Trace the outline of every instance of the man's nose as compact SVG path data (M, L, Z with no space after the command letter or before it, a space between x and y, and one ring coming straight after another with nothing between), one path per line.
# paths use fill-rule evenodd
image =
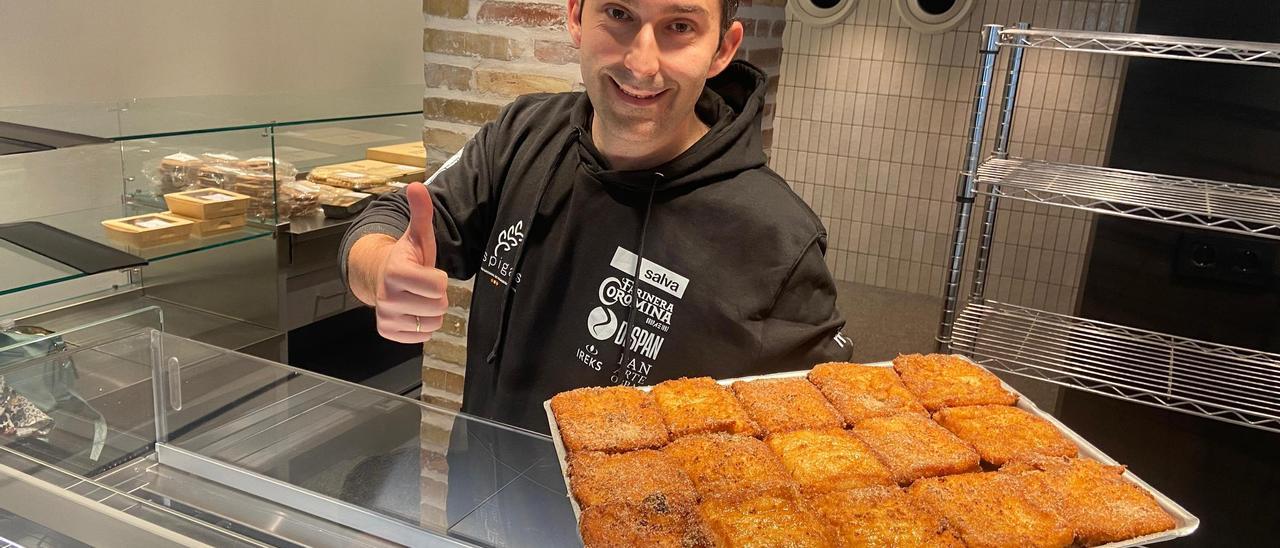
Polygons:
M659 67L659 48L654 30L652 25L643 25L636 34L626 56L624 61L626 68L636 76L642 78L648 78L657 74Z

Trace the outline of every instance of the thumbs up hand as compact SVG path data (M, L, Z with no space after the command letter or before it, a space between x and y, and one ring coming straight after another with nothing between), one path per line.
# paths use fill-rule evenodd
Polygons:
M390 248L378 271L375 303L378 332L385 338L402 343L420 343L430 339L432 333L441 328L448 303L446 294L447 276L445 272L436 268L436 242L433 225L434 208L428 190L421 183L413 183L406 188L411 213L409 228Z

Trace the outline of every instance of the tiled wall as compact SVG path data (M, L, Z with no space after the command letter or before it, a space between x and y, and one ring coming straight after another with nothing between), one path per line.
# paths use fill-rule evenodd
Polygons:
M817 29L793 20L787 24L772 165L821 216L831 235L827 259L837 279L941 297L954 220L954 201L973 102L981 24L1028 21L1035 27L1125 31L1136 9L1132 1L978 0L967 21L956 30L931 36L912 31L895 15L888 0L863 0L849 19L831 28ZM1032 50L1026 55L1011 148L1012 155L1099 165L1105 160L1123 66L1119 58ZM1002 203L987 297L1066 313L1073 310L1091 224L1089 214L1006 201ZM998 109L991 110L986 143L989 151ZM998 84L1002 82L1007 53L997 61ZM972 232L976 240L979 216Z

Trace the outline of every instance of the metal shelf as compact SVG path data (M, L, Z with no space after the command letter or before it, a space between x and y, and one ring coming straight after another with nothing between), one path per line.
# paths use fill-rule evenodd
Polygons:
M1280 355L1196 340L990 301L967 306L955 322L955 349L989 368L1104 395L1280 433Z
M1042 204L1060 206L1149 221L1270 238L1280 240L1280 189L1154 174L1109 168L1058 163L1034 160L992 158L983 163L977 171L978 193Z
M1280 67L1280 44L1155 35L1044 29L1029 29L1005 28L1000 31L999 40L1000 46L1075 51L1142 57L1190 60L1261 66Z

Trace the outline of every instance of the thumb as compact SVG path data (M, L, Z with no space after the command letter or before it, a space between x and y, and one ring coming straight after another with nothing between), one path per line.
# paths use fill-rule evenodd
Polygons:
M406 235L420 252L424 266L435 267L436 261L436 243L433 224L434 207L429 193L426 187L420 183L412 183L405 189L410 207L410 222Z

